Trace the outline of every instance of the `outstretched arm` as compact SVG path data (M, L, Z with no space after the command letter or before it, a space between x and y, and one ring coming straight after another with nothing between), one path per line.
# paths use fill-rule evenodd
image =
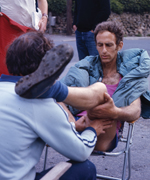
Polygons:
M121 108L116 107L114 103L112 98L106 93L104 93L105 99L105 103L98 106L88 111L88 115L90 119L96 119L94 118L103 119L107 118L110 119L117 120L126 121L130 122L136 120L140 117L141 109L141 105L140 98L139 98L134 101L128 106L124 107L119 107Z

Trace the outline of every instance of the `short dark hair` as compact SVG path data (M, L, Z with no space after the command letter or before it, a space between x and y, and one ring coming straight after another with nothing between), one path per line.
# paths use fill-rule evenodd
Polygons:
M95 37L95 41L96 43L96 39L97 35L99 32L108 31L114 34L116 38L116 44L119 45L120 41L124 41L123 40L124 33L121 25L116 23L116 22L111 21L107 21L105 22L99 23L96 27L94 33Z
M32 31L25 33L15 39L9 47L6 54L6 63L9 73L13 75L24 76L33 72L37 69L40 63L46 52L46 51L50 50L53 46L53 42L50 38L50 35L45 34L41 32L35 31Z

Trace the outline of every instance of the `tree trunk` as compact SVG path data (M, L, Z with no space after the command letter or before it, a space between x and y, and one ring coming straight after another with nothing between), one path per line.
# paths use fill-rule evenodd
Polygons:
M72 33L72 11L71 13L72 9L72 0L67 0L67 35L71 35Z

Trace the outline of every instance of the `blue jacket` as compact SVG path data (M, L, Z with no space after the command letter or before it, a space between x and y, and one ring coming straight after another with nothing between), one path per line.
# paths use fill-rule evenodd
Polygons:
M133 101L140 97L141 97L142 111L141 116L144 118L150 118L150 91L148 91L148 77L150 73L150 58L147 52L147 51L136 48L137 49L131 49L118 52L117 61L117 70L123 77L119 83L117 88L115 92L112 97L116 106L118 107L122 107L130 105ZM70 68L70 69L67 74L62 80L67 86L71 86L84 87L88 86L96 82L101 81L102 81L103 75L102 67L100 57L98 56L87 56L87 57L80 61ZM69 106L69 108L74 115L80 111L76 109Z

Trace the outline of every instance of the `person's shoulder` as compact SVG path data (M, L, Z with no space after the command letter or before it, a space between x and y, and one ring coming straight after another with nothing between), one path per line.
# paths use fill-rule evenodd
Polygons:
M140 55L144 52L146 52L146 50L138 48L132 48L130 49L123 50L119 52L118 53L118 57L119 57L123 60L127 60L135 57L142 56Z
M118 53L117 59L118 63L121 63L126 64L126 63L130 65L133 64L135 64L139 62L139 60L142 61L145 59L150 59L150 58L147 51L145 49L135 48L131 48L133 49L129 49L123 50L119 52Z
M124 55L129 56L138 55L144 52L145 50L146 52L146 50L138 48L133 48L129 49L123 50L117 53L120 54L122 57Z

